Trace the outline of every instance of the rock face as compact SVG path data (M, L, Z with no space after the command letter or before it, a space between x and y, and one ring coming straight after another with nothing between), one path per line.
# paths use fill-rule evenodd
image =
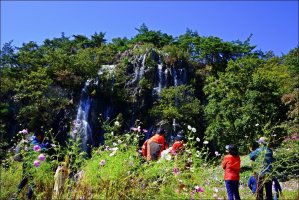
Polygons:
M144 127L152 130L152 127L157 124L159 119L153 119L149 117L149 111L152 107L154 102L159 98L159 95L163 88L189 83L188 75L191 67L184 65L181 60L171 65L164 62L165 55L152 49L139 54L135 54L130 50L118 56L119 63L112 65L103 65L96 78L92 80L87 81L82 91L75 122L75 128L73 129L72 136L75 139L79 137L82 139L82 146L86 151L88 144L97 146L103 143L103 124L109 123L121 113L123 117L123 130L129 130L134 124L136 119L140 119L143 123ZM126 59L126 64L120 62Z

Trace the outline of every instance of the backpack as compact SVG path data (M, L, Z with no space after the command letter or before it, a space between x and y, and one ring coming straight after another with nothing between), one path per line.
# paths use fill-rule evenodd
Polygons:
M147 160L158 160L160 156L160 153L162 149L160 148L162 148L162 144L160 144L154 141L151 141L149 144L150 152L149 150L149 155L147 156Z

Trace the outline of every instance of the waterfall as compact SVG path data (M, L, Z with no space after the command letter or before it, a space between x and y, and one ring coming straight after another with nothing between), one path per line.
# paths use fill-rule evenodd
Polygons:
M163 66L162 64L158 64L157 71L158 80L156 84L156 86L157 87L153 88L153 95L158 94L160 93L164 85L163 84L163 72L162 70Z
M142 58L142 63L139 73L139 77L138 75L139 80L143 77L145 66L146 54L144 54Z
M112 93L114 90L114 86L115 80L115 76L116 75L112 74L112 79L111 84L112 84L111 89Z
M177 75L176 68L173 68L173 81L174 87L177 87L178 85L178 79ZM177 119L173 118L173 134L172 132L171 137L174 136L174 135L176 131L176 120ZM178 107L178 100L176 96L175 99L175 106Z
M160 93L162 88L162 84L163 78L162 80L163 76L162 78L163 73L162 75L162 69L163 65L162 64L158 64L158 76L159 80L158 87L158 93Z
M87 89L89 85L90 81L91 80L87 80L83 89L82 89L80 102L77 113L76 119L74 123L74 127L71 133L71 137L75 140L79 138L83 139L82 140L82 149L87 152L87 144L89 143L93 144L94 143L92 135L92 133L88 120L89 113L91 104L91 100L87 92Z
M141 79L142 78L144 74L145 66L146 54L145 54L140 57L138 57L138 60L133 63L134 68L134 72L133 76L134 78L130 81L125 85L133 85L138 84ZM140 63L141 61L141 65L140 67Z
M177 87L178 85L177 73L175 68L173 68L173 81L174 87Z

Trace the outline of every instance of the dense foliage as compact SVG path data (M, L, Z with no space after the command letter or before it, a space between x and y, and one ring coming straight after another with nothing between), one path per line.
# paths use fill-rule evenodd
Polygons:
M196 31L187 29L185 34L175 37L159 31L151 30L143 23L137 30L139 32L132 38L114 38L110 43L106 40L103 32L93 34L90 38L83 35L74 35L67 38L63 32L60 38L45 39L43 44L39 45L32 41L24 44L20 47L16 47L10 42L4 44L1 51L0 120L1 145L5 150L12 145L10 141L18 131L24 128L31 130L42 127L44 131L52 131L53 137L61 139L63 134L65 139L71 129L71 123L75 116L76 106L79 102L81 90L87 79L95 78L101 69L104 75L99 78L99 88L90 88L89 94L103 99L107 102L117 105L115 117L119 114L123 115L122 129L129 129L132 112L144 120L146 125L159 120L165 120L171 123L174 118L182 124L190 124L199 130L197 136L211 141L211 148L218 149L229 143L239 144L243 153L248 153L248 147L261 135L271 136L276 134L273 145L279 146L284 137L298 131L298 46L285 55L278 57L269 52L254 51L255 45L250 44L251 35L244 41L224 41L220 38L211 36L207 37L199 35ZM170 71L178 67L185 69L189 77L187 82L177 87L166 86L155 100L151 97L155 82L155 71L157 67L157 60L162 63L164 67ZM146 54L144 74L141 80L132 77L132 73L137 67L131 62L138 59L142 54ZM115 71L111 73L104 70L104 65L115 65ZM135 79L139 81L136 87L133 83ZM248 140L242 140L245 136Z
M47 39L40 45L33 41L24 44L20 47L15 47L11 41L3 45L1 50L0 83L0 106L1 162L10 155L8 150L19 141L17 134L22 129L33 131L40 128L49 134L57 146L55 157L39 168L33 170L38 197L43 198L52 192L54 169L64 160L64 156L69 155L72 163L65 162L75 171L83 170L86 174L77 185L70 181L69 189L62 198L120 198L124 199L137 198L190 198L190 192L197 198L212 198L215 188L222 184L217 176L223 172L217 166L219 159L213 152L224 152L223 146L229 143L233 143L239 146L241 154L246 154L259 136L267 136L278 157L275 168L277 173L298 174L298 154L292 150L298 148L298 109L299 48L295 47L287 54L279 57L270 52L255 51L255 45L250 44L251 35L244 41L224 41L220 38L212 36L206 37L188 29L185 33L177 37L153 30L142 24L133 38L115 38L108 42L103 32L93 34L90 38L83 35L74 35L67 38L63 32L60 38ZM137 143L141 138L135 139L127 132L138 117L147 129L162 121L171 129L174 122L181 124L180 128L188 132L187 125L191 125L195 131L189 139L198 139L196 144L192 144L189 150L193 152L194 173L183 168L188 155L183 159L144 165L136 153ZM103 142L90 151L92 158L88 160L69 139L82 93L86 83L92 83L85 92L96 103L91 114L93 130L98 136L93 137L98 140L105 137L105 144L111 146L117 143L119 150L110 157L111 150L104 150ZM10 162L3 176L21 179L20 165ZM197 185L203 187L206 193L195 193L193 188ZM0 198L7 198L13 191L12 186L4 186L9 190ZM180 175L173 174L173 168L179 168ZM212 180L208 181L212 172L216 174ZM103 160L107 163L99 166L99 160ZM221 197L225 195L221 190L217 195ZM245 171L243 177L247 178L249 174ZM176 76L180 77L180 82L175 81ZM158 186L162 187L158 190L151 190ZM76 188L76 192L72 194L72 188ZM117 121L118 126L111 127ZM245 197L250 198L250 195L245 193ZM18 183L7 183L15 186Z

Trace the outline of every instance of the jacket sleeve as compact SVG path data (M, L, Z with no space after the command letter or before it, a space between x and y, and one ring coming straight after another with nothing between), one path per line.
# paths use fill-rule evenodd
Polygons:
M222 162L222 168L225 169L226 167L226 165L228 161L227 162L227 157L224 157L223 161Z
M260 150L258 149L260 148L257 149L253 151L249 154L250 160L256 161L254 160L256 159L258 155Z

